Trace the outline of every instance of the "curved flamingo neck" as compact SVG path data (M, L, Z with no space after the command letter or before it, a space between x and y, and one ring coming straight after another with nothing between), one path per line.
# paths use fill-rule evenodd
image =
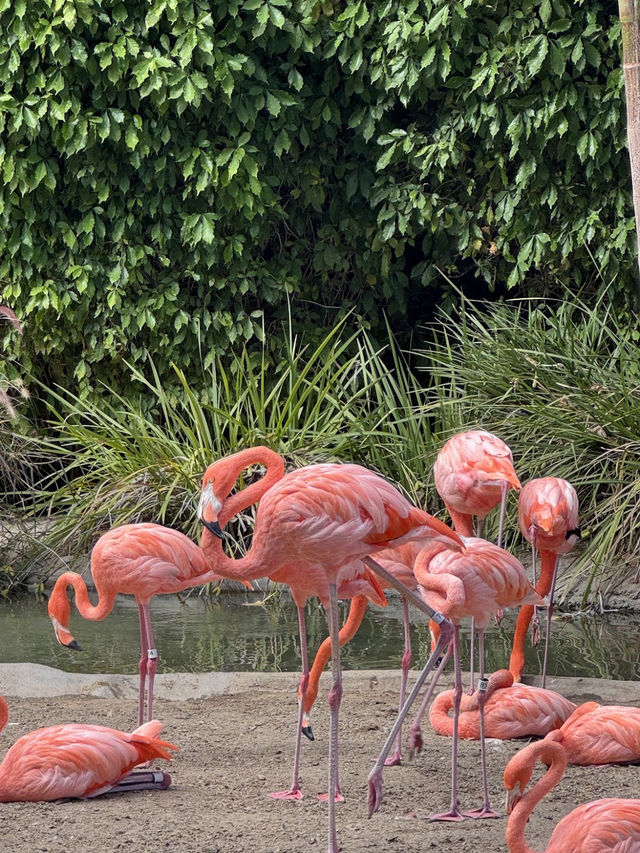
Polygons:
M230 519L245 509L258 502L265 492L284 476L285 470L284 459L276 453L265 447L257 447L238 452L237 456L236 481L242 471L254 464L261 464L265 466L266 472L264 476L233 495L227 497L219 514L219 523L223 528Z
M565 772L567 761L565 752L562 746L554 741L547 738L522 751L524 759L518 762L516 757L517 768L521 771L525 767L531 770L539 757L551 766L531 789L524 794L514 807L508 819L506 831L506 837L509 853L537 853L526 844L524 837L525 827L535 807L555 786L560 780ZM523 754L528 751L528 755Z
M78 610L84 618L95 621L103 620L111 611L115 601L116 593L111 591L105 592L97 588L99 598L97 604L93 605L89 599L87 587L82 577L74 572L64 572L57 580L49 602L49 610L55 614L58 607L66 608L68 621L68 609L69 605L66 590L69 585L73 586L75 594L75 603Z
M552 582L558 559L558 555L551 551L539 549L540 561L540 577L536 586L536 590L540 595L544 596L548 595L551 589Z
M219 514L219 522L222 527L235 515L255 503L277 482L284 476L284 460L279 455L265 447L255 447L236 453L234 459L234 467L230 470L236 480L247 467L256 464L263 464L266 468L265 476L233 495L225 499ZM227 556L222 547L222 542L205 527L202 532L201 547L213 571L225 577L241 580L251 580L267 573L261 566L263 548L262 540L254 538L250 551L242 558L234 559Z
M454 530L461 536L471 537L474 536L472 515L463 513L456 510L447 504L447 509L450 515Z

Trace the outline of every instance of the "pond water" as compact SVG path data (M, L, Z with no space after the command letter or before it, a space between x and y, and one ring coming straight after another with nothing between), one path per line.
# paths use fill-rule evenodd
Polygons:
M296 671L300 668L296 610L288 595L279 593L264 603L264 593L228 592L213 600L192 593L184 601L172 596L158 596L151 601L152 620L159 657L159 671ZM71 651L57 644L47 613L46 603L30 599L0 603L0 662L35 662L75 672L136 673L139 648L138 611L134 599L120 596L111 614L102 622L85 621L73 608L70 626L83 651ZM560 614L554 619L548 669L550 675L581 676L631 680L640 678L640 618L611 612L605 616ZM356 637L342 649L342 662L347 669L399 668L403 649L402 608L398 598L391 598L388 608L369 607L364 621ZM516 614L508 610L499 626L492 625L487 634L487 672L507 666ZM427 659L430 641L426 618L412 609L412 638L415 669ZM326 622L322 608L315 601L306 608L310 655L326 635ZM543 648L542 644L535 649L528 648L526 673L539 674ZM463 629L463 668L468 668L468 630ZM348 605L341 604L343 618Z

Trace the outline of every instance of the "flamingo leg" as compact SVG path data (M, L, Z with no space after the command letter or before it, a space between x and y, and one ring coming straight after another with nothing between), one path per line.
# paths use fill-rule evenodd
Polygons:
M140 677L138 703L138 726L142 725L144 721L145 693L145 689L147 672L147 655L148 645L146 623L143 610L143 605L138 604L141 644L141 654L139 662L139 671Z
M472 616L471 622L470 643L470 683L467 692L468 695L472 695L475 689L475 620Z
M488 682L485 678L484 667L484 629L478 629L479 662L480 676L478 691L478 705L480 726L481 759L483 786L483 804L481 808L476 810L463 812L463 815L476 819L485 818L496 818L500 816L491 809L489 800L487 767L486 760L485 723L484 710L487 698Z
M502 548L502 542L504 525L504 521L506 510L506 505L508 493L510 486L506 480L502 480L500 485L501 489L501 498L498 533L496 545Z
M416 681L400 712L397 717L378 758L368 777L368 797L369 817L378 810L382 802L382 772L388 755L406 716L433 667L437 667L427 691L426 701L430 699L440 676L448 661L452 646L452 625L439 614L432 614L440 619L440 634L431 654L425 666Z
M452 768L451 773L451 802L449 811L432 815L429 819L436 821L447 821L458 822L464 819L459 810L457 787L458 730L459 724L460 706L463 692L462 685L462 677L460 659L460 647L459 626L454 624L453 631L454 677L453 708Z
M537 529L533 524L529 529L530 539L532 547L532 563L533 585L538 590L537 567L537 550L536 546L537 536ZM538 612L537 608L534 604L533 608L532 627L531 625L532 633L531 641L533 646L537 646L540 641L540 632Z
M423 745L421 729L421 721L425 714L431 699L432 690L427 690L423 698L419 709L415 716L410 728L409 743L410 759L414 752L421 753ZM444 665L448 662L452 649L450 645L444 656Z
M329 761L329 779L328 800L329 810L328 853L339 853L336 828L336 803L343 799L339 788L338 777L338 744L339 710L343 693L341 671L339 635L339 625L337 587L336 583L329 583L330 600L327 612L329 631L331 637L332 665L333 682L328 697L330 716Z
M147 721L152 720L154 683L158 662L158 653L155 645L149 608L148 604L140 605L140 615L145 627L146 645L147 702Z
M275 799L298 800L303 798L300 786L299 773L301 742L305 698L309 680L309 672L305 614L303 606L297 606L298 616L302 671L299 686L299 702L298 723L296 729L296 739L294 757L293 773L291 787L287 790L270 793L270 797Z
M401 663L402 673L399 700L399 712L400 714L405 701L409 669L411 664L412 658L409 611L407 598L403 597L404 648L404 651ZM392 756L385 760L385 766L396 766L402 764L402 728L400 727L398 731L395 750Z
M554 608L554 597L557 574L558 560L556 558L549 596L549 600L546 617L546 631L541 682L542 689L545 687L548 655L551 627L551 620Z

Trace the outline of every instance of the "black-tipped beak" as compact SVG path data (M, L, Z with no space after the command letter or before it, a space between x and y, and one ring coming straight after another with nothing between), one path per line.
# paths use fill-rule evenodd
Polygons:
M70 649L79 651L83 650L82 648L75 639L65 645L65 647Z
M581 537L581 532L579 528L575 528L567 531L566 535L566 539L570 538L570 536L574 535L578 538L580 539Z
M218 522L209 522L203 519L202 522L207 529L214 535L221 540L223 537L223 533L221 528Z
M301 729L302 734L304 734L310 741L314 741L315 740L311 725L306 725L308 726L302 726Z

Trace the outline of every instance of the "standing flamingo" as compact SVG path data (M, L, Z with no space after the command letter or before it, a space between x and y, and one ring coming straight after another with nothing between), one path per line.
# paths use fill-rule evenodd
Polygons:
M414 561L422 546L419 541L412 541L398 547L378 552L375 558L377 563L388 571L408 588L415 591L418 587L413 572ZM317 696L319 681L323 671L331 656L331 641L328 636L319 647L312 665L304 703L302 732L308 737L313 738L310 722L310 713ZM401 662L401 682L399 696L399 712L404 705L409 671L412 659L408 599L402 595L404 636L404 650ZM362 623L367 605L367 599L361 596L353 597L347 620L339 632L339 642L341 646L353 638ZM386 766L402 764L402 732L400 728L397 738L395 752L386 761ZM383 589L390 586L386 580L380 579Z
M625 706L601 705L595 702L588 702L579 706L556 732L553 732L553 740L563 748L568 764L581 765L625 764L640 761L640 708Z
M561 726L576 709L576 705L556 692L537 687L513 683L513 676L509 671L502 669L492 674L488 679L485 709L485 737L505 740L533 736L542 737ZM433 729L440 735L452 736L454 722L448 713L454 706L454 690L448 690L438 694L431 707L429 719ZM471 696L463 696L461 702L458 734L461 739L480 739L479 692Z
M87 798L109 793L168 787L171 781L168 774L157 771L130 772L137 766L158 758L171 759L170 749L178 749L173 744L157 739L164 725L155 719L128 733L99 725L75 724L57 725L39 729L21 737L7 752L0 766L0 802L47 801L70 798ZM4 698L0 695L0 731L6 725L9 715L8 707Z
M518 505L518 524L524 538L531 543L534 583L538 592L543 596L550 596L546 617L546 631L541 684L545 686L553 602L559 555L567 553L573 548L580 535L578 524L578 497L572 485L564 479L553 477L533 479L525 484L520 495ZM532 605L522 608L518 616L509 667L516 681L520 681L525 663L524 647L527 630L535 609ZM540 554L541 564L540 579L536 579L536 549ZM538 642L537 615L534 619L534 644Z
M479 635L480 687L478 693L482 769L484 798L482 808L463 814L476 818L498 816L490 809L486 766L484 712L488 683L484 677L484 632L497 608L518 606L523 603L544 603L527 579L525 569L517 559L499 547L480 538L463 538L465 548L464 552L456 552L439 542L428 543L420 552L414 565L414 572L423 600L453 624L453 643L455 686L454 691L454 723L453 727L451 804L448 812L434 815L434 819L458 821L464 818L458 807L457 784L458 724L462 690L460 659L459 628L462 618L475 617ZM369 804L370 814L378 809L382 797L381 773L390 743L389 738L395 735L395 725L369 777ZM400 723L410 706L411 695L395 723ZM434 679L427 694L427 702L435 685Z
M624 853L640 850L640 800L607 798L583 804L572 811L556 825L544 853ZM504 774L504 784L507 791L507 810L509 814L506 832L506 840L510 853L535 853L524 841L525 828L534 808L542 799L560 780L565 772L567 761L565 753L561 746L552 740L551 735L541 741L535 742L519 751L507 764ZM525 791L538 758L550 767L530 791Z
M485 518L493 508L500 504L499 527L496 545L501 548L507 496L510 487L518 491L521 486L514 467L512 452L503 440L486 430L470 430L455 434L446 442L437 455L434 465L434 480L436 488L450 515L455 530L462 536L481 536ZM474 624L472 619L470 650L470 694L474 689ZM476 529L472 528L474 516L476 520ZM498 621L501 617L500 611L496 615ZM431 625L433 635L437 633Z
M434 480L436 489L443 500L450 514L455 530L463 536L481 536L484 519L494 507L501 503L497 544L500 548L502 542L503 524L507 493L510 488L520 490L520 484L514 468L511 450L500 438L485 430L471 430L456 434L449 439L438 453L434 466ZM477 517L477 530L473 530L472 518Z
M154 677L157 667L158 654L155 647L149 608L150 599L157 594L172 594L197 585L219 580L219 576L212 571L202 550L181 532L153 523L137 523L113 528L102 535L93 548L91 556L91 571L98 597L97 605L91 604L86 585L80 574L66 571L57 579L48 602L48 612L58 641L67 648L77 649L81 648L69 630L70 606L66 591L69 584L74 587L77 607L84 618L97 621L105 619L113 608L118 593L129 594L135 597L139 610L141 645L138 715L138 726L143 724L145 703L145 683L148 677L147 704L147 720L152 719Z
M204 474L199 515L205 526L201 543L210 563L221 576L247 581L267 574L271 580L288 584L298 611L302 661L301 701L296 736L300 737L304 699L308 678L304 606L309 597L318 596L326 610L332 645L333 684L329 695L330 721L329 792L329 853L338 853L335 813L338 765L338 716L342 691L337 603L339 584L349 581L361 567L360 561L368 555L416 538L445 540L453 547L462 548L460 540L446 525L410 504L392 485L370 470L354 464L324 464L310 465L290 472L268 489L259 501L251 550L242 559L230 559L221 548L219 516L225 497L243 469L262 460L261 448L252 448L213 463ZM445 630L442 646L449 642L449 633ZM282 793L285 798L297 792L290 790Z

